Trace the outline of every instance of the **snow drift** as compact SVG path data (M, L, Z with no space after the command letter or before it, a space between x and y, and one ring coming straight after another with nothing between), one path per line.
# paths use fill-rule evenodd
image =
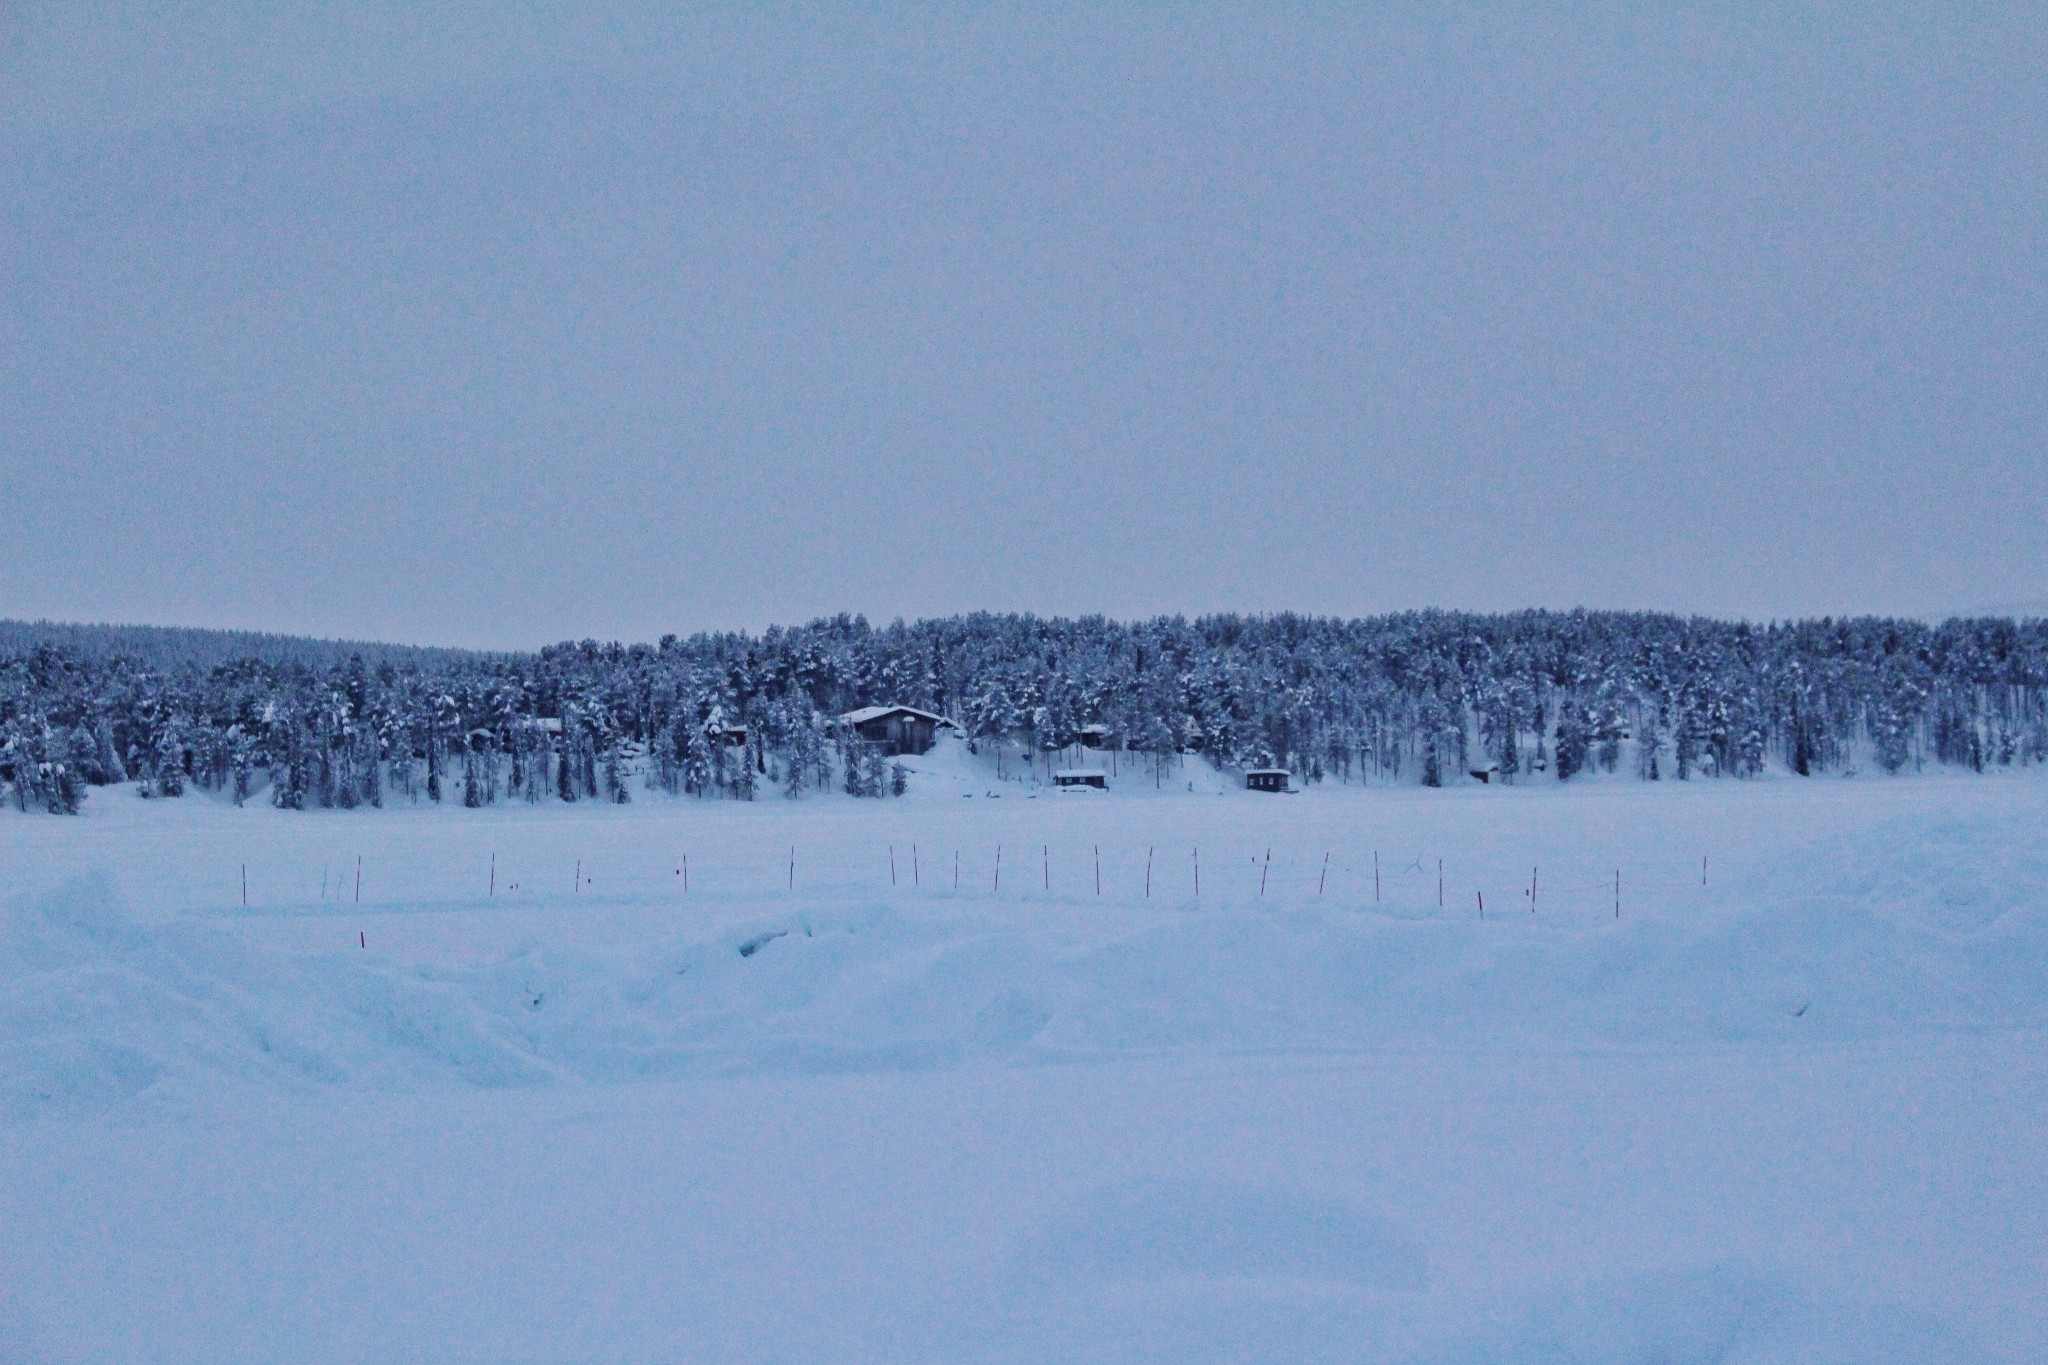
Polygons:
M1909 842L1883 827L1788 860L1701 912L1566 926L1529 916L1409 921L1350 908L1188 909L1132 914L1071 906L911 905L824 898L741 924L621 948L528 944L488 962L408 962L375 950L313 953L258 947L217 923L137 921L107 879L91 876L8 905L0 960L0 1101L9 1115L104 1105L228 1076L286 1086L523 1086L701 1072L901 1070L995 1057L1024 1064L1144 1051L1293 1052L1535 1039L1580 1044L1842 1041L1902 1031L2039 1026L2048 1000L2048 858L2018 815L2007 826L1940 826Z

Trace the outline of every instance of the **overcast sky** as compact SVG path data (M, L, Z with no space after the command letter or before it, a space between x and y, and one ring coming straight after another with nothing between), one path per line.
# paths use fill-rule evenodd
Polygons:
M189 624L497 647L789 622L847 609L881 620L984 608L1070 614L1600 605L1742 614L1917 613L2048 600L2048 21L2039 5L1809 10L1804 18L1636 15L1437 18L1438 7L1217 9L778 10L768 17L611 6L570 21L518 5L350 4L310 6L13 5L0 48L0 615Z

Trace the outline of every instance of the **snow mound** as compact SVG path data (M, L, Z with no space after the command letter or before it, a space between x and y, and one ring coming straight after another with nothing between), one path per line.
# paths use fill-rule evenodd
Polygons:
M1576 925L1521 918L1405 920L1344 908L1163 910L1136 916L1054 904L1025 909L980 903L813 903L741 923L625 947L570 947L529 941L494 961L446 964L404 961L376 950L312 953L257 947L228 929L190 918L146 925L129 916L107 881L90 878L7 907L0 964L0 1111L15 1117L47 1108L95 1108L225 1075L290 1086L525 1086L701 1072L907 1070L989 1059L1028 1064L1132 1052L1263 1053L1546 1039L1571 1043L1837 1041L1912 1031L2032 1027L2048 1022L2048 868L2037 840L1981 827L1905 851L1892 831L1804 855L1715 909Z

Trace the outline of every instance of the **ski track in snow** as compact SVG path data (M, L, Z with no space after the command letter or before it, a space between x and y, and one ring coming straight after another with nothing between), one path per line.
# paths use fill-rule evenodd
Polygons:
M1893 780L1235 792L1199 767L1160 784L1124 773L1109 795L1037 795L945 750L923 760L906 799L301 813L95 793L83 818L0 818L9 896L0 947L0 1211L0 1357L28 1359L817 1359L2024 1360L2046 1351L2040 1037L2048 1017L2048 787L2035 776Z

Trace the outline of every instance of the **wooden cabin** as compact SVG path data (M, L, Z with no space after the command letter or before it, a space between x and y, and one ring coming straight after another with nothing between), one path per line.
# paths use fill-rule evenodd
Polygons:
M867 743L881 746L885 754L891 756L924 754L933 748L939 728L952 728L953 723L935 714L904 706L870 706L845 713L838 718Z
M1285 793L1290 790L1289 783L1290 775L1287 769L1267 768L1248 770L1245 775L1246 790L1265 792Z
M1106 790L1107 774L1101 768L1080 768L1060 771L1053 774L1054 783L1060 790L1079 790L1083 789Z
M1101 750L1110 748L1111 732L1108 726L1100 723L1094 723L1081 727L1076 735L1082 748Z

